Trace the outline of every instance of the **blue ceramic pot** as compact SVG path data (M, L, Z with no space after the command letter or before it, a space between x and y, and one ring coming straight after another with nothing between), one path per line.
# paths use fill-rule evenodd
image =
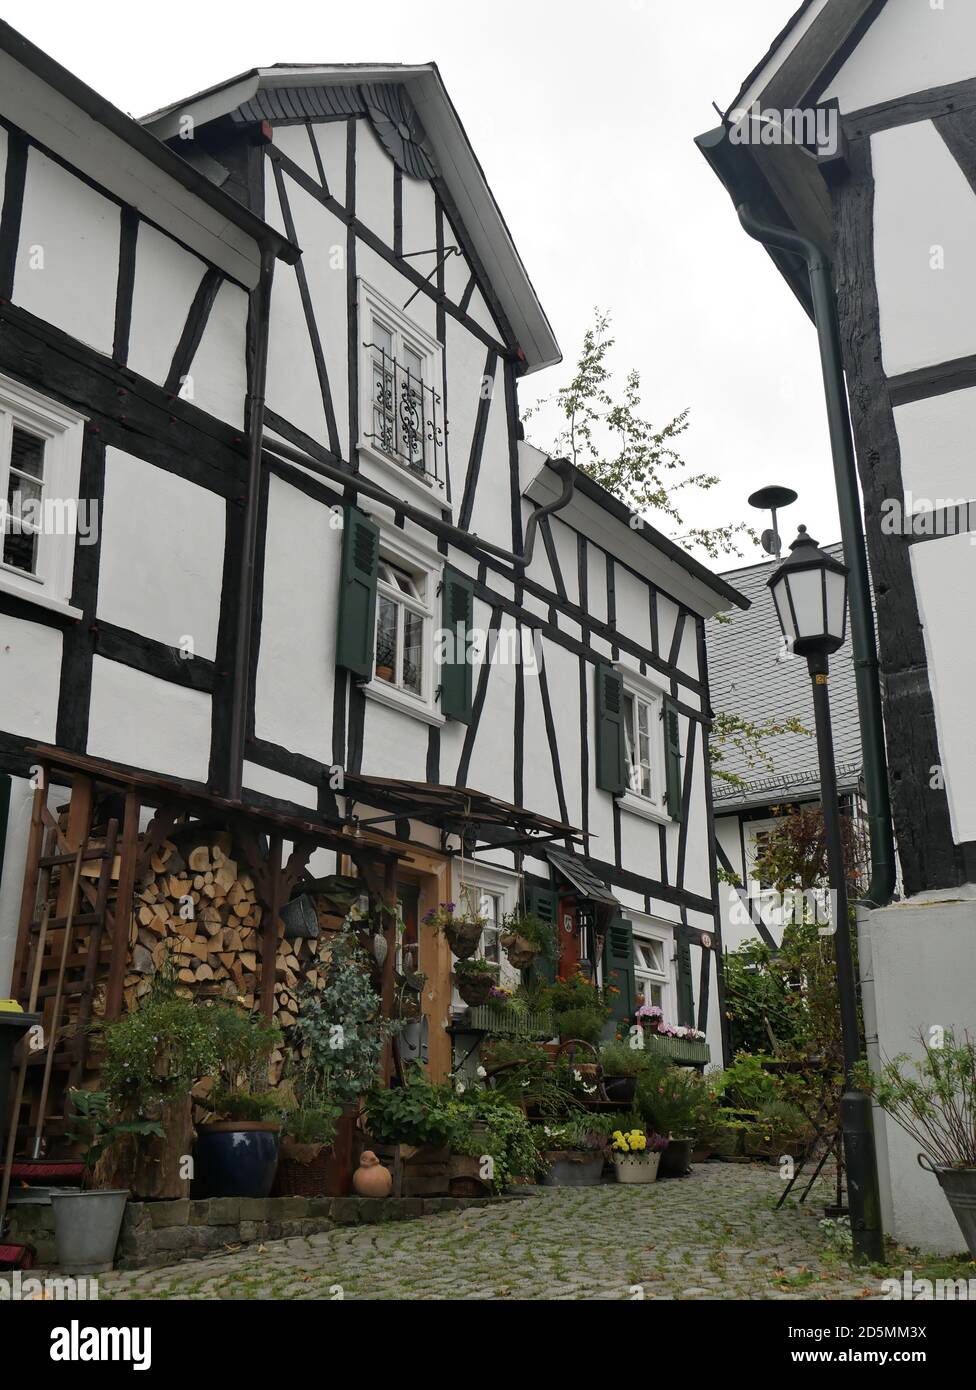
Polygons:
M194 1196L202 1198L217 1197L237 1197L266 1198L270 1193L274 1182L278 1155L278 1125L264 1122L221 1121L202 1125L199 1130L195 1150Z

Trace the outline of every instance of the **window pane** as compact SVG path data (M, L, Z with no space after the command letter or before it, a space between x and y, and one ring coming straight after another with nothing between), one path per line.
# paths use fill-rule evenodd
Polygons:
M640 733L646 735L648 731L649 723L649 712L647 704L642 701L636 701L638 716L638 728Z
M393 684L396 680L396 656L398 607L392 600L381 594L377 602L377 619L375 665L377 678Z
M423 375L423 359L415 350L408 346L404 346L404 366L409 372L412 378L416 381L422 381Z
M373 345L380 353L385 354L388 362L393 356L393 342L392 333L381 323L374 319L372 333Z
M12 469L19 473L41 480L43 475L45 441L16 426L12 430L12 442L10 463Z
M403 612L404 624L403 676L402 682L403 688L417 695L422 694L423 660L423 641L424 621L422 617L404 608Z

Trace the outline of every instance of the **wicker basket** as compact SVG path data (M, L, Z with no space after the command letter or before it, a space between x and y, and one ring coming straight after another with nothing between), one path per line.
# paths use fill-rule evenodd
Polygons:
M280 1145L276 1179L276 1194L282 1196L319 1197L338 1196L344 1195L340 1169L332 1145L292 1144L287 1140L283 1140Z

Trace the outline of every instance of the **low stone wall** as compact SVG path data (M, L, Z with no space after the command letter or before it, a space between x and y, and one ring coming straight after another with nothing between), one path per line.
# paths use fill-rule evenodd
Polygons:
M128 1203L117 1250L116 1269L157 1268L190 1259L199 1259L237 1245L311 1235L340 1226L415 1219L439 1213L518 1199L509 1197L372 1199L355 1197L309 1198L290 1196L264 1199L228 1198ZM50 1204L18 1204L11 1207L8 1241L35 1247L37 1267L57 1267L53 1209Z

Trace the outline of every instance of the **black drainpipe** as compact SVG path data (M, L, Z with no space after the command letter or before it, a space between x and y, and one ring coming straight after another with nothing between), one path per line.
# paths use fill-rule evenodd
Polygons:
M895 886L895 860L877 648L873 619L867 559L830 258L811 240L785 227L760 222L745 203L736 208L744 231L758 241L799 255L807 265L815 322L818 335L843 548L849 572L849 608L870 834L871 882L862 900L864 907L882 907L892 899Z
M253 297L254 350L249 400L248 473L243 546L238 590L237 615L232 685L232 700L228 775L225 795L232 800L241 800L244 756L250 692L250 667L253 601L258 528L271 294L276 253L264 245L261 251L260 275Z

